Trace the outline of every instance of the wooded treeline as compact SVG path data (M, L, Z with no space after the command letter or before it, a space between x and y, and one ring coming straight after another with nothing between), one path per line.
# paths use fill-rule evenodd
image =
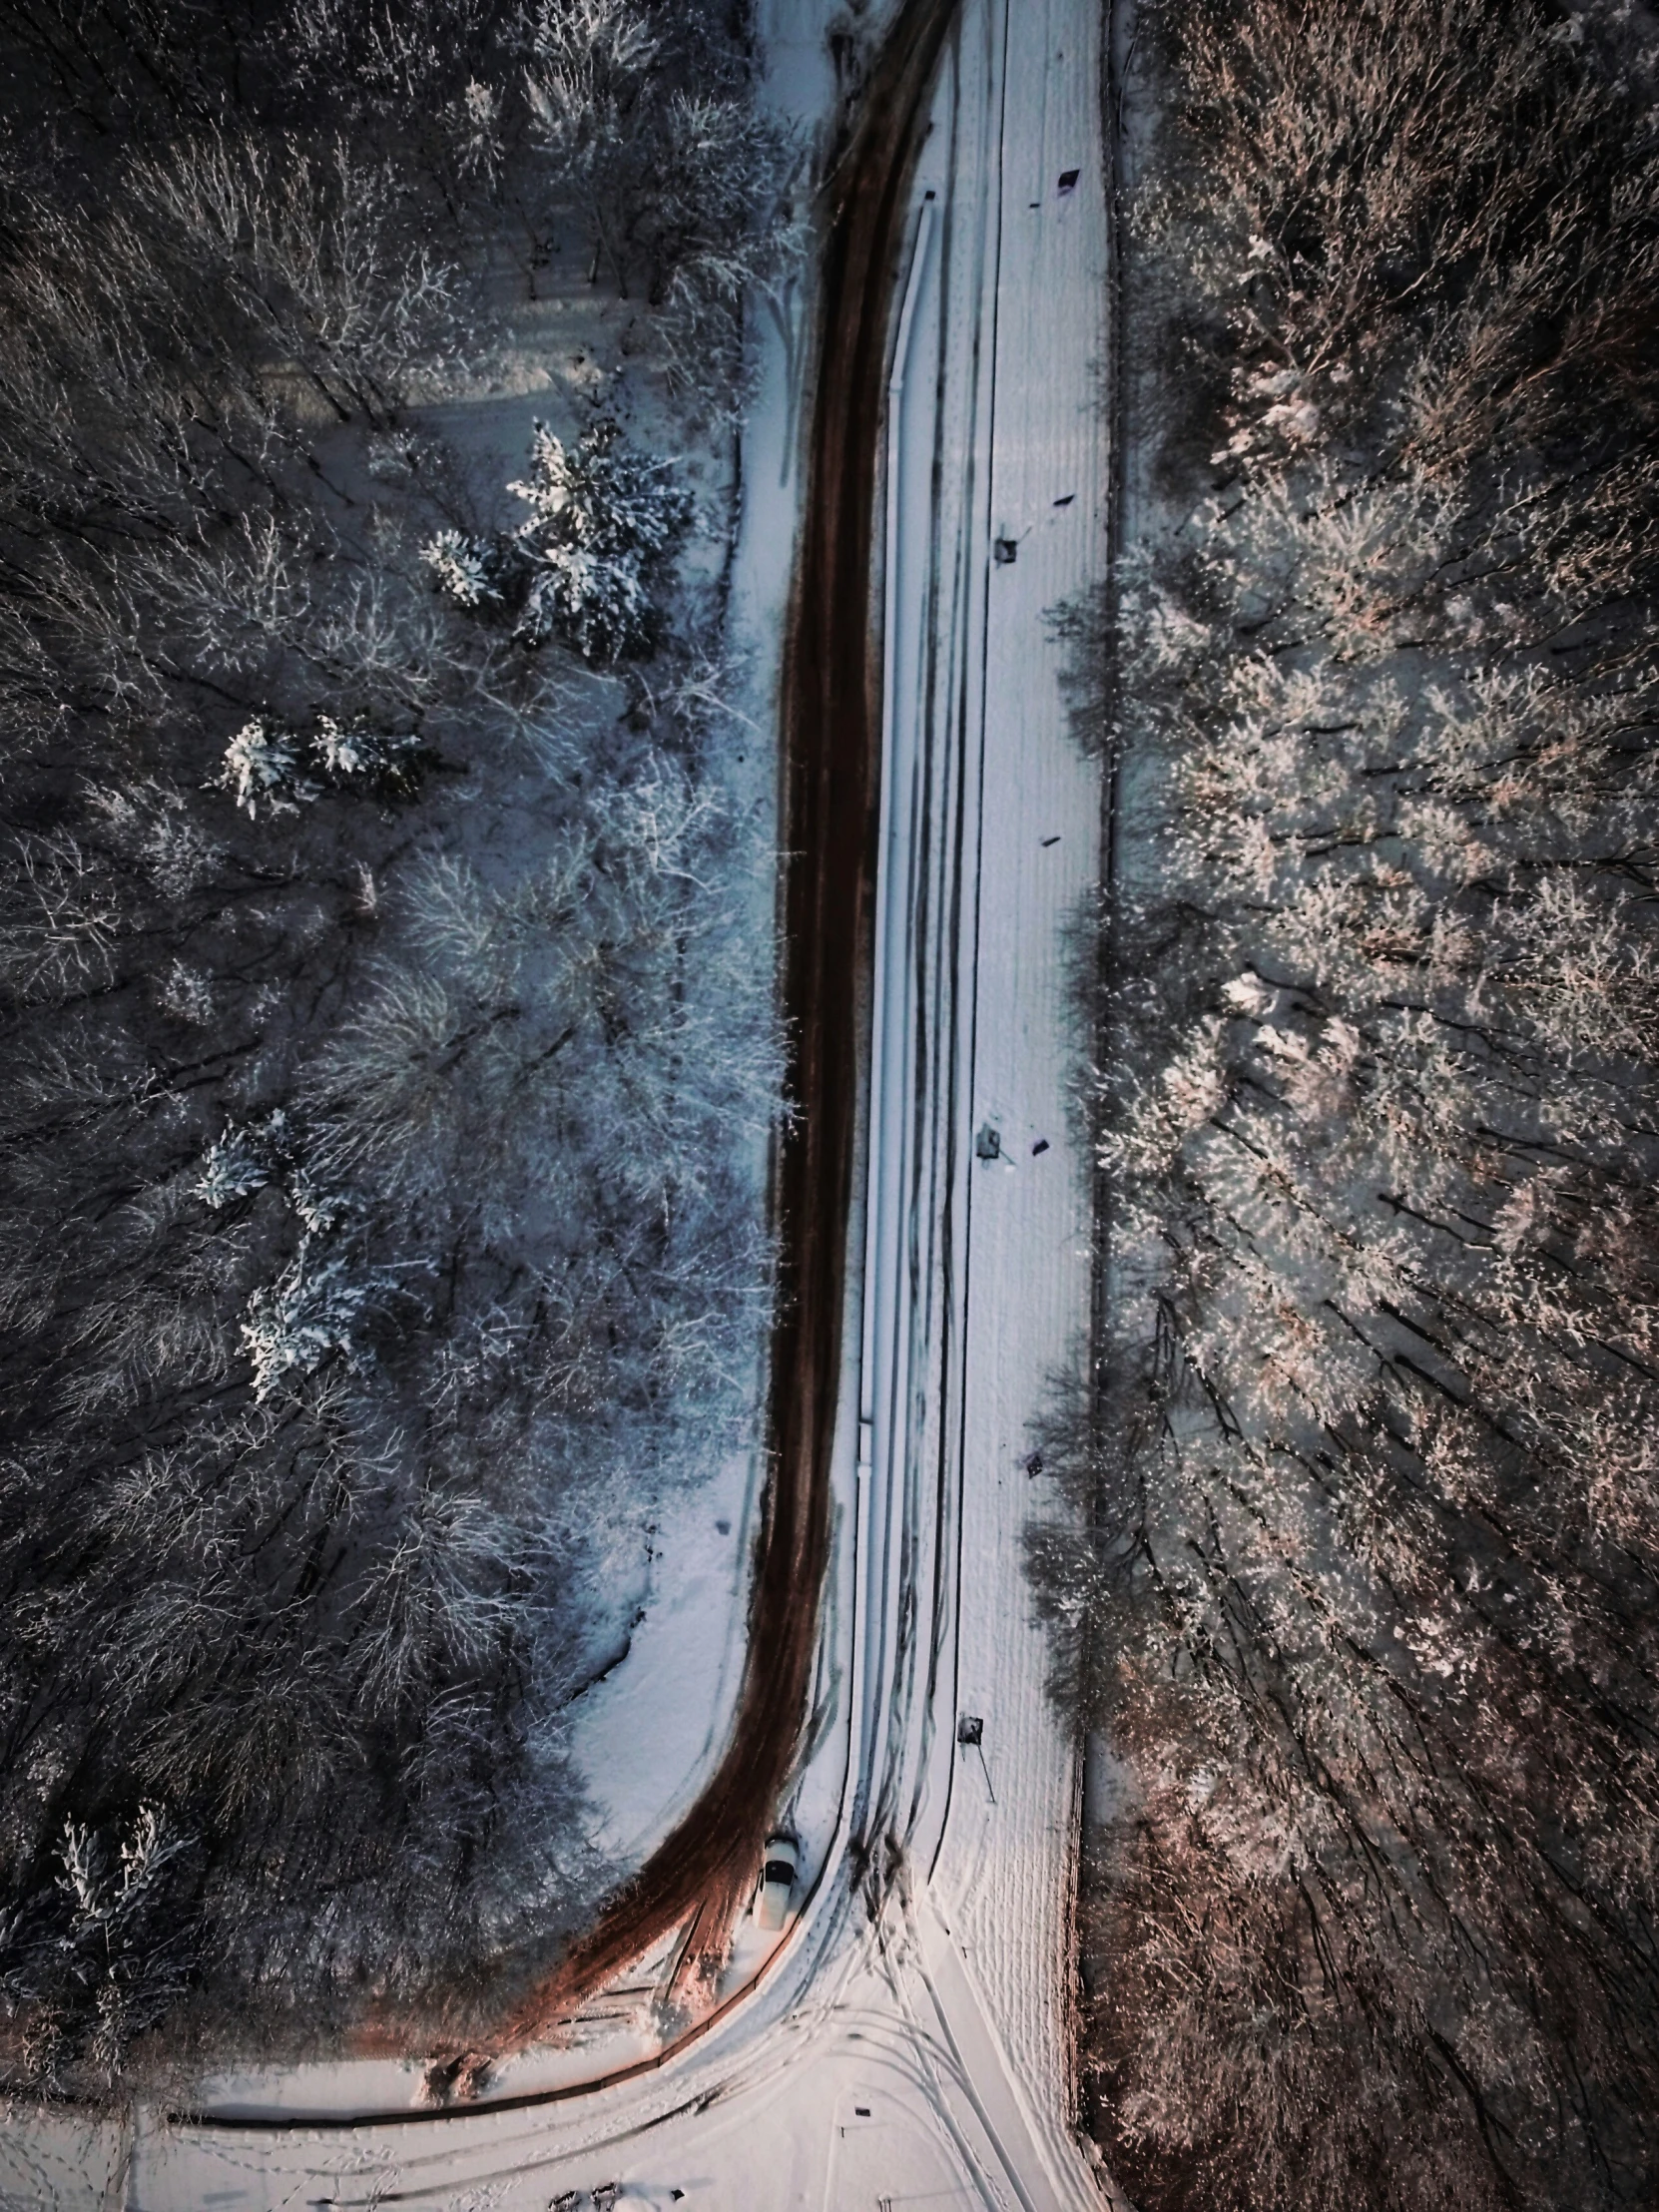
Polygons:
M769 1290L756 1163L777 1105L770 952L754 942L754 872L771 864L728 801L720 669L687 641L719 635L719 592L678 572L688 532L725 533L678 462L636 452L612 419L502 456L488 495L420 410L468 391L522 296L590 282L638 300L637 350L690 434L740 404L744 290L781 266L791 149L754 108L745 13L712 0L300 0L89 7L0 5L8 126L0 156L0 2056L8 2081L81 2092L118 2082L140 2036L316 2037L369 2003L462 2013L502 1953L533 1965L617 1870L591 1868L557 1721L587 1659L583 1593L612 1497L695 1472L745 1431ZM455 591L454 548L486 550L512 590Z
M1090 1532L1034 1538L1033 1565L1067 1649L1064 1692L1098 1731L1117 1787L1086 1883L1092 2120L1144 2212L1408 2212L1649 2204L1659 2172L1659 1458L1658 940L1659 158L1650 64L1623 16L1461 0L1207 0L1140 16L1159 124L1129 211L1126 393L1131 434L1153 442L1113 590L1073 616L1084 735L1111 757L1118 805L1116 885L1085 950L1100 1038L1087 1099L1108 1188L1101 1362L1045 1444Z

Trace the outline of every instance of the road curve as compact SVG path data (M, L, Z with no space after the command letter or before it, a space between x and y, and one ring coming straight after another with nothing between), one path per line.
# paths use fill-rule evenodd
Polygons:
M799 557L783 666L783 1003L788 1026L787 1093L800 1107L776 1149L772 1195L780 1249L779 1311L772 1344L769 1417L770 1477L758 1542L745 1665L729 1748L696 1804L514 2013L490 2047L500 2054L532 2044L661 1937L698 1916L689 1964L722 1957L796 1753L807 1704L830 1531L830 1463L840 1370L844 1282L879 768L880 642L872 620L873 532L889 319L918 122L955 0L905 0L863 88L857 119L826 187L818 355Z

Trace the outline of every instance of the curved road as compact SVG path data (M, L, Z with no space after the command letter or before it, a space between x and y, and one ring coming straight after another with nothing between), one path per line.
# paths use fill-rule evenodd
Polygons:
M784 768L783 1001L789 1032L786 1092L804 1106L783 1134L774 1175L774 1214L780 1238L780 1308L771 1355L770 1474L758 1547L745 1663L730 1746L697 1803L511 2021L500 2048L529 2044L673 1929L699 1916L682 1972L695 1975L700 1959L723 1959L799 1747L819 1633L818 1604L829 1551L830 1455L840 1375L845 1256L879 767L880 658L871 605L874 503L894 269L905 226L917 120L956 0L906 0L865 85L854 133L830 174L819 300L820 340L799 563L784 663L782 714Z

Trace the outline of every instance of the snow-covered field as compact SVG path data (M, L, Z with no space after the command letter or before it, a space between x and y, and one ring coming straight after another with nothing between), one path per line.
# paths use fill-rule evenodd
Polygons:
M140 2119L131 2135L15 2123L0 2140L0 2204L192 2208L407 2203L462 2208L687 2204L777 2212L913 2204L1060 2207L1104 2200L1069 2126L1070 1910L1078 1829L1079 1758L1042 1691L1047 1655L1021 1570L1023 1528L1048 1505L1025 1428L1089 1316L1088 1177L1068 1117L1061 925L1098 866L1098 778L1069 742L1047 612L1088 582L1102 545L1105 456L1094 396L1106 298L1096 0L962 0L919 169L889 439L889 666L867 1217L855 1220L834 1548L812 1735L790 1813L802 1836L810 1902L771 1957L746 1939L708 2031L627 2080L581 2086L659 2051L647 1972L600 2007L572 2047L513 2060L489 2093L543 2101L354 2126L343 2115L410 2107L411 2070L364 2063L220 2086L220 2107L316 2115L284 2131ZM594 1697L624 1774L607 1795L620 1849L661 1833L715 1751L734 1687L752 1485L735 1469L728 1503L697 1494L696 1523L669 1540L629 1657ZM733 614L760 705L774 682L794 520L801 333L778 326L745 454L745 515ZM823 114L834 90L823 57L824 0L770 0L774 92L803 115Z

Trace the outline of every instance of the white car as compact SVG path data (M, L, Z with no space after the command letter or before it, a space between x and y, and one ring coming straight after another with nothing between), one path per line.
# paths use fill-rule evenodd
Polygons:
M762 1930L774 1932L782 1929L788 1914L799 1867L799 1852L796 1841L780 1834L766 1844L755 1910L756 1923Z

